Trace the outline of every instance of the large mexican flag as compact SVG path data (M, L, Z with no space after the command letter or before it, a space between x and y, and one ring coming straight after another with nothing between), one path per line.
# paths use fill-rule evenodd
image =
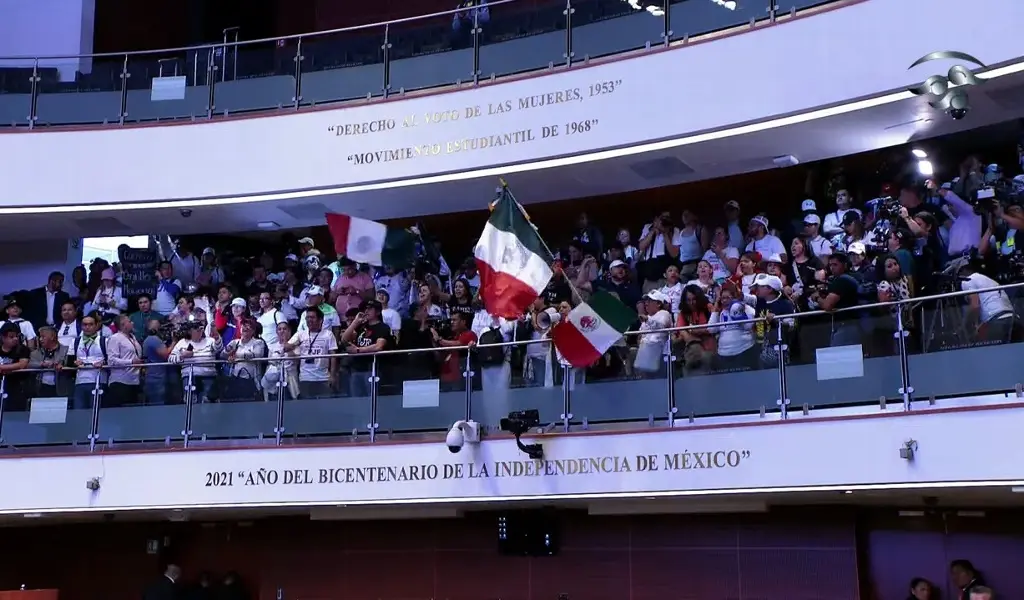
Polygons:
M620 340L628 329L637 319L636 313L611 294L604 292L596 292L590 299L589 303L581 303L570 312L566 321L557 324L552 330L552 337L556 348L565 360L577 368L584 368L596 362L606 351Z

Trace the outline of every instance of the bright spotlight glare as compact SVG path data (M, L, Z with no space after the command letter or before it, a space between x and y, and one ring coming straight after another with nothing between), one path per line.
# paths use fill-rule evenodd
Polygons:
M912 154L917 158L919 159L923 159L927 158L927 154L924 150L916 148L912 150Z
M919 160L917 166L920 174L926 176L932 176L934 172L932 163L927 160Z

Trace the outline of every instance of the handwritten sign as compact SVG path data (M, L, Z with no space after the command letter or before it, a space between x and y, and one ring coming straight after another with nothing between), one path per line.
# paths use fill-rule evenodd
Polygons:
M123 288L123 294L134 301L140 294L154 294L157 284L156 272L160 260L156 251L147 249L135 249L122 244L118 249L118 258L120 263Z
M521 460L461 463L392 465L279 469L260 468L251 470L205 472L203 486L208 487L241 487L309 485L387 484L441 480L495 478L571 477L605 474L628 476L635 473L672 472L708 469L723 470L740 468L752 458L749 450L730 449L725 450L626 456L603 456L545 460Z
M613 94L622 86L622 79L597 82L588 86L557 90L480 105L462 106L421 114L411 114L365 122L336 124L328 127L328 132L353 143L363 136L372 136L427 126L441 126L470 121L484 126L486 118L514 113L532 112L559 105L585 103L592 99ZM470 136L449 136L427 143L361 150L348 154L347 161L355 166L471 152L522 144L529 144L550 138L583 135L596 130L601 124L597 118L581 117L532 127L510 127L506 130L483 132Z

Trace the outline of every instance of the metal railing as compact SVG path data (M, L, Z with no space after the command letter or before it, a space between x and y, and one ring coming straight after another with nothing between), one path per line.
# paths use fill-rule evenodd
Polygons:
M433 435L459 420L475 420L491 427L512 410L539 409L548 431L586 430L600 423L618 427L675 426L677 420L708 416L742 415L788 419L792 410L808 413L812 408L892 403L899 411L912 411L915 400L942 397L1019 394L1024 350L1015 313L1004 339L980 340L964 320L961 296L978 292L954 292L930 297L860 306L831 313L822 311L629 333L639 344L613 348L592 368L579 370L552 359L545 338L499 344L383 351L361 356L339 354L251 359L240 363L265 365L279 376L242 379L242 392L234 397L225 382L239 381L222 373L235 364L228 361L147 364L128 367L142 373L142 388L133 388L135 403L111 402L114 386L105 384L120 367L105 367L81 389L76 378L90 369L25 369L0 376L0 446L80 446L90 451L125 443L192 446L198 443L235 439L277 445L327 437L377 441L381 435ZM646 336L678 338L745 327L756 342L737 357L699 355L697 359L720 362L714 368L696 369L690 350ZM56 402L60 418L39 420L27 385L36 385L44 374L52 374L51 392L65 378L65 393L41 399L52 409ZM304 371L311 361L345 361L364 360L341 368L324 381L324 372ZM482 350L505 349L505 362L481 365ZM981 293L1008 293L1016 299L1023 283ZM619 371L601 374L604 361L619 361ZM434 366L454 360L440 376ZM520 355L522 371L508 359Z
M223 40L213 44L148 51L57 56L0 57L0 126L26 127L136 123L180 119L196 120L257 111L284 110L355 100L365 101L440 86L473 86L505 76L585 63L594 58L669 45L727 29L775 22L777 17L826 3L832 0L763 0L737 5L706 0L648 0L639 12L623 0L542 0L529 4L512 0L496 0L487 4L488 18L483 20L479 11L454 9L420 16L312 33L238 42L238 28L226 29Z

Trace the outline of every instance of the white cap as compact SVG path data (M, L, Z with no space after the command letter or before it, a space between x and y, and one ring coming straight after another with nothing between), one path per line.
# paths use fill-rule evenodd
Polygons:
M215 250L211 247L206 247L202 252L202 256L209 255L216 255L216 254Z
M754 286L765 286L777 291L781 291L782 287L782 281L778 276L762 273L756 276L752 284Z
M324 292L322 288L318 286L311 286L307 291L307 296L324 296Z
M289 261L298 262L298 257L294 254L287 254L284 258L284 260Z
M311 246L315 246L315 244L312 238L308 237L305 237L298 240L297 243L301 245L306 244Z
M866 255L866 247L864 243L859 241L850 243L847 248L847 253L851 254Z
M626 263L621 260L613 260L609 265L609 269L619 267L623 267L627 266Z
M782 264L783 262L780 254L772 254L767 257L766 262L769 263L775 263Z
M648 299L663 303L668 301L668 299L663 293L658 290L650 290L643 298Z
M725 203L724 207L727 209L734 209L739 210L740 208L738 201L734 200L730 200Z
M816 211L817 209L815 201L811 199L807 199L802 202L801 207L801 212L809 212Z
M235 297L231 302L230 305L233 306L243 307L243 308L247 306L247 302L243 299L239 297Z
M815 214L809 214L804 217L803 222L805 224L809 224L820 225L821 221L819 216Z
M767 231L769 225L768 219L762 215L758 215L750 219L749 223L758 223L765 227Z

